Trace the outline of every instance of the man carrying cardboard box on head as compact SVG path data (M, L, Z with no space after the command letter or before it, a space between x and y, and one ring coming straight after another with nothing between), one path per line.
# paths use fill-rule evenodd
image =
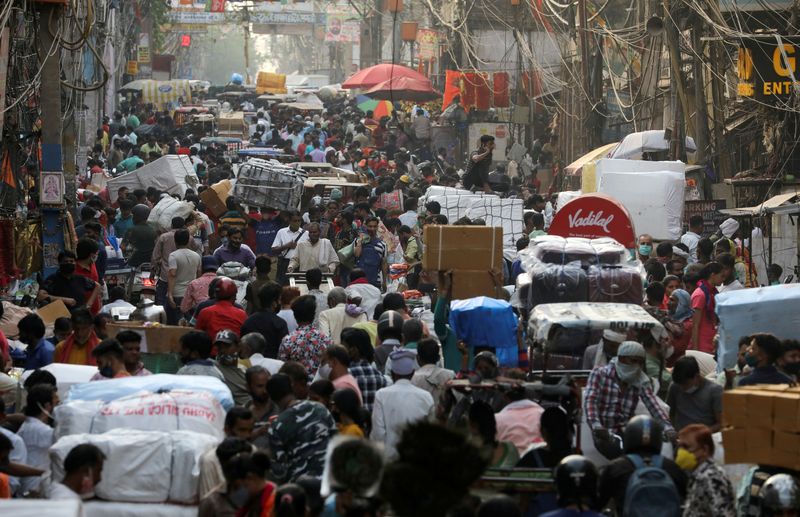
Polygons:
M791 378L778 370L775 364L783 353L783 348L780 340L772 334L759 333L750 336L750 344L746 353L745 360L753 369L752 373L740 380L738 386L750 386L758 384L788 384L794 382Z

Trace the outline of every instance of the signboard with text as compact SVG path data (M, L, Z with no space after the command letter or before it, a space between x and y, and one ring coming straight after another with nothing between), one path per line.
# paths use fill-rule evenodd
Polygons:
M800 38L777 37L768 39L743 39L740 44L737 60L737 73L738 79L737 92L740 97L751 97L763 102L785 101L793 91L800 88L800 77L797 64L800 59Z
M685 201L684 210L684 228L688 230L688 225L689 219L693 216L698 215L702 216L704 221L703 236L707 236L716 232L720 224L728 217L718 211L726 208L726 200L720 199L718 200L689 200Z
M631 217L626 208L620 203L608 195L597 193L591 193L582 195L567 203L557 211L547 233L564 237L598 238L611 237L628 248L635 247L636 237Z

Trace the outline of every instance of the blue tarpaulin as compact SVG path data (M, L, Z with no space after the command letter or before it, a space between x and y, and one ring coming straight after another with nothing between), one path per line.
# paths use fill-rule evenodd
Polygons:
M471 347L494 347L501 366L516 366L518 358L517 341L516 335L518 322L510 304L502 300L486 297L477 297L469 299L452 301L449 322L450 326L458 338L466 343Z

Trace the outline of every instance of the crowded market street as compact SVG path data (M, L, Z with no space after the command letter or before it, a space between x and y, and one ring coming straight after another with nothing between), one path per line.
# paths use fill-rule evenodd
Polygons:
M0 516L73 517L429 517L800 517L800 269L797 126L800 101L795 87L798 2L651 3L529 1L421 2L181 0L5 0L0 15Z

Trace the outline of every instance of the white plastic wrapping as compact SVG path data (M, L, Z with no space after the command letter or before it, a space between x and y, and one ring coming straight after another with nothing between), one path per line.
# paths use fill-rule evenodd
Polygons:
M449 225L467 215L467 209L472 201L482 197L469 193L463 195L455 194L451 194L439 196L429 196L425 202L430 202L434 201L439 203L441 208L441 214L447 216Z
M194 210L194 205L187 201L179 201L171 196L163 196L159 201L152 209L148 217L148 223L153 226L159 231L166 232L172 228L171 222L174 217L181 217L185 220L193 214Z
M167 431L188 430L213 436L221 441L224 437L224 424L225 412L220 403L210 394L206 392L183 390L175 390L165 393L153 393L145 392L121 398L105 404L99 401L70 401L55 407L56 438L70 434L87 433L97 434L119 428Z
M519 256L522 262L523 269L530 272L539 264L564 264L578 261L583 268L600 263L610 265L624 264L628 262L628 255L624 246L611 238L589 239L571 237L567 238L550 235L535 237L528 248L519 252Z
M152 187L171 195L176 194L183 198L188 188L196 190L199 182L190 159L187 155L167 155L159 158L150 163L146 164L132 172L108 180L107 184L109 197L112 202L116 202L119 188L127 187L132 191L136 189Z
M483 219L488 227L503 227L503 248L515 248L516 241L525 235L523 217L523 201L519 199L501 199L495 196L487 196L471 201L466 214L471 219Z
M221 404L227 410L234 405L230 389L220 380L214 377L204 376L161 374L146 376L137 376L73 385L69 392L68 400L99 400L108 402L144 391L155 393L179 389L211 393Z
M197 517L199 507L173 504L127 503L99 501L94 500L84 503L84 513L85 517L106 517L110 516L119 517ZM42 517L38 515L34 517Z
M40 369L50 372L56 379L59 396L61 400L65 400L68 396L70 389L74 385L88 382L98 371L97 367L84 365L76 365L64 363L52 363ZM26 370L20 378L23 383L34 370Z
M178 431L170 432L118 429L102 434L80 434L67 436L60 439L51 447L50 452L53 479L63 479L63 462L70 450L79 444L90 443L98 447L106 456L101 482L94 488L97 496L111 501L157 503L170 501L180 503L196 503L198 498L199 470L199 457L217 445L219 440L211 436L189 431Z
M683 216L685 185L685 165L680 162L660 162L604 159L598 161L596 166L597 182L597 192L609 195L625 206L631 215L635 229L638 234L649 234L656 240L678 241L683 231Z

